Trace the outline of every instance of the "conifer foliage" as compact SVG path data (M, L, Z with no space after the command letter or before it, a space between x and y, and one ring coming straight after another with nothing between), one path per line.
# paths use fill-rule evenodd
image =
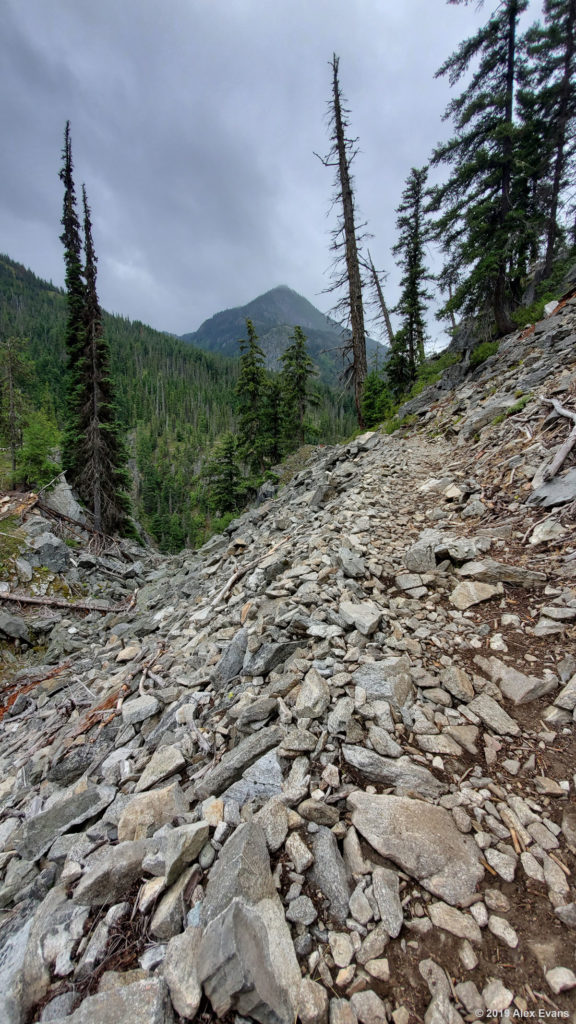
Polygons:
M84 267L81 261L82 247L72 170L70 126L68 121L65 134L64 163L60 175L65 187L62 240L65 250L66 280L68 308L66 339L68 362L67 400L67 419L64 450L64 467L67 471L69 481L92 512L96 529L106 533L134 531L129 518L130 504L126 491L129 485L129 478L125 467L127 456L116 419L113 386L110 374L110 348L104 336L102 314L96 290L96 259L92 234L91 213L83 186Z
M314 365L306 347L306 339L300 326L296 326L290 344L280 358L283 365L281 376L281 385L283 393L283 407L284 430L288 449L294 448L305 443L306 426L305 419L308 406L318 404L318 398L311 388L310 383L315 373Z
M431 295L426 288L426 282L431 276L425 266L425 244L429 235L424 208L428 168L411 168L397 213L398 240L393 250L402 271L400 299L395 309L401 320L401 327L392 341L389 374L396 388L400 390L415 379L418 366L425 360L426 312Z
M518 132L514 120L515 89L518 70L518 22L529 0L502 0L488 21L472 38L465 40L437 72L437 77L447 75L451 85L457 84L473 65L475 69L465 90L449 104L444 117L453 121L454 134L447 142L437 147L433 155L433 164L449 164L452 170L447 182L434 190L433 208L441 213L436 224L436 235L448 257L447 268L459 280L449 306L466 314L476 314L490 305L499 334L504 334L514 329L510 314L515 298L515 279L525 262L527 236L534 226L521 215L514 187L518 180Z

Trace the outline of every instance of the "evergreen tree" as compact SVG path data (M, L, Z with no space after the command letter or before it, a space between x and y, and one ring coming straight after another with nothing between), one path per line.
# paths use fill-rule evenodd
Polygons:
M110 349L103 332L102 315L96 288L96 257L93 243L91 219L85 188L83 185L84 238L85 266L84 349L79 365L81 375L77 390L78 431L76 453L76 470L73 479L81 497L93 512L95 529L108 533L133 531L129 516L130 504L127 492L130 485L130 479L126 469L127 455L117 422L114 404L114 392L110 369Z
M546 181L545 211L546 225L543 279L551 274L558 240L561 234L559 220L563 191L572 183L576 150L575 136L576 120L576 0L544 0L544 26L537 24L527 34L526 40L529 62L526 87L521 93L525 125L532 126L533 150L538 159L537 170L539 182Z
M402 273L400 285L402 290L395 312L400 316L402 326L392 344L391 359L388 364L388 372L397 387L402 379L406 383L415 379L417 368L424 360L426 329L425 316L428 302L431 297L424 284L432 278L425 265L424 247L428 237L424 207L425 191L428 171L426 167L420 169L412 168L407 180L401 203L397 209L398 240L393 250Z
M265 467L267 468L280 462L284 453L284 443L283 394L280 379L276 376L269 376L266 380L263 394L262 417L262 437L261 442L262 456Z
M246 323L248 338L239 340L241 353L240 360L240 373L236 387L239 421L238 431L239 443L239 452L256 474L264 469L264 454L263 409L265 398L266 381L265 358L264 353L260 346L252 321L247 318Z
M282 368L280 377L283 396L283 415L284 423L283 430L286 441L287 449L291 450L305 443L305 416L309 404L318 404L318 397L310 388L310 381L316 374L315 368L306 346L306 338L300 326L296 326L289 345L281 356Z
M350 330L350 339L345 348L345 353L353 356L345 377L352 382L359 425L363 426L361 398L364 380L367 373L366 342L359 246L351 165L356 154L356 141L348 136L349 120L339 81L339 58L334 54L330 63L332 71L332 98L330 102L331 148L327 157L321 158L323 165L337 168L336 175L334 204L338 204L341 209L338 225L333 233L332 249L335 255L335 278L331 290L338 291L345 287L345 297L338 303L337 310L345 313L344 320Z
M517 131L514 121L514 102L518 54L517 29L519 17L526 8L529 0L503 0L489 20L472 38L465 40L437 72L437 76L448 75L451 86L457 84L475 60L477 65L466 90L449 104L445 116L454 122L455 135L434 151L433 164L451 164L452 172L447 182L433 190L433 209L443 211L436 224L436 234L448 256L447 270L459 282L449 307L473 315L491 305L498 334L505 334L514 328L510 313L515 298L513 277L526 249L534 225L525 220L515 201L514 184L517 171Z
M0 433L7 439L10 450L12 471L15 472L17 451L22 441L22 428L25 404L23 392L21 386L29 368L24 353L25 342L21 338L10 336L4 339L0 339Z
M210 490L210 502L213 511L220 515L235 511L240 507L243 491L241 473L238 460L236 439L232 433L228 431L215 445L206 467L204 475L208 482Z
M27 424L24 429L22 445L17 453L16 462L18 479L27 487L41 487L46 485L61 471L54 457L54 452L59 440L58 433L54 425L43 412L37 411L29 415Z
M64 185L64 192L62 224L64 229L60 239L64 246L65 278L67 301L67 317L65 335L67 362L66 397L67 419L63 442L63 468L68 474L70 483L74 484L81 467L78 450L80 410L85 339L85 285L82 272L82 245L73 174L70 128L70 122L66 121L63 161L59 176Z

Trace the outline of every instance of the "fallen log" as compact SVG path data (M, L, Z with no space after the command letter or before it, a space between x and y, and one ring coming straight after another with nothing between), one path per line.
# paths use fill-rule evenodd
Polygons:
M17 603L63 608L73 611L98 611L103 613L110 612L117 612L126 610L126 604L112 605L107 602L96 599L92 601L78 601L73 603L62 598L42 596L32 596L9 592L7 593L0 593L0 600L5 601L11 601Z

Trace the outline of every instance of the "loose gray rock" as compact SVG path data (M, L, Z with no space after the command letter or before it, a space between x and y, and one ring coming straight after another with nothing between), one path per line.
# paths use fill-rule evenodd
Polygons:
M349 901L349 886L345 864L339 850L336 838L327 828L321 826L312 838L312 851L314 858L314 863L309 872L310 882L319 889L328 903L328 917L332 919L339 924L344 924L348 915Z
M285 734L283 729L279 727L270 727L261 730L243 740L234 748L226 753L218 765L209 772L195 787L196 799L202 800L211 795L218 796L241 777L245 771L267 752L281 743Z
M445 809L416 800L393 796L378 796L357 791L348 796L348 805L352 812L352 822L356 828L381 855L394 861L406 872L419 880L426 889L453 906L467 905L484 873L480 860L480 852L475 842L458 831L450 814Z
M394 758L385 758L375 752L362 747L342 745L342 754L345 761L365 778L371 781L395 787L399 794L415 793L423 797L435 798L445 792L446 786L438 781L426 768L414 764L408 757Z

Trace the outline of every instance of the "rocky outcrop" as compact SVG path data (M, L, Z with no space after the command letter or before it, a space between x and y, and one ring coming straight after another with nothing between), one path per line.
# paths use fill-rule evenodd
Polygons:
M528 503L533 475L549 455L550 427L561 441L566 428L539 406L537 389L569 398L576 380L572 341L576 315L570 303L527 337L505 338L497 358L453 391L440 388L413 431L389 436L372 431L347 445L321 448L281 493L247 512L199 550L168 559L128 543L100 554L62 544L51 519L30 507L0 593L47 598L38 608L7 601L0 614L0 651L5 678L0 736L0 1017L11 1024L53 1021L170 1024L174 1020L256 1020L265 1024L448 1021L549 1007L567 1013L574 995L576 828L572 811L576 689L574 560L568 509L548 514ZM98 597L104 610L75 611L72 593ZM520 389L534 397L510 417Z

